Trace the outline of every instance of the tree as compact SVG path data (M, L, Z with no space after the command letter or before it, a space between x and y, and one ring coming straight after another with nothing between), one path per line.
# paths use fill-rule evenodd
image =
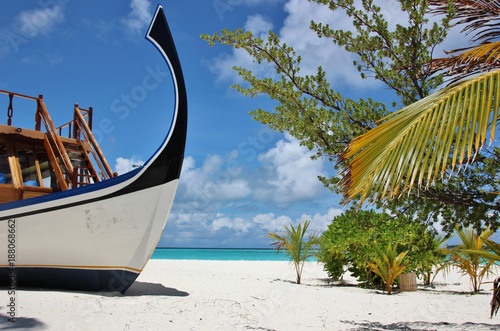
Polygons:
M315 158L327 157L337 170L347 168L348 174L340 184L340 176L320 177L325 186L338 194L353 185L352 167L344 168L351 161L342 153L350 141L375 127L380 119L389 114L390 106L370 98L355 100L344 96L333 88L323 67L318 67L315 75L301 75L300 69L302 57L291 46L280 41L278 35L271 30L264 40L243 29L232 31L225 29L219 34L201 36L211 45L220 44L244 50L258 63L275 70L266 70L268 76L258 76L245 68L234 67L244 82L233 86L245 96L265 95L278 102L273 110L259 108L251 112L254 119L276 130L289 132L304 145L316 151ZM446 37L454 11L447 7L444 15L434 23L429 22L428 0L400 0L401 14L406 16L407 24L391 27L380 8L371 0L362 0L358 8L353 1L310 0L331 10L342 12L351 18L355 32L338 30L319 22L311 22L310 27L320 38L330 38L333 47L340 47L357 56L356 66L363 78L380 80L392 90L397 97L391 105L408 105L425 97L443 83L442 75L436 72L434 66L429 66L434 50ZM452 179L433 189L393 199L387 204L393 212L416 214L417 218L426 222L445 222L444 229L453 232L455 222L466 222L466 226L470 224L480 224L483 219L489 218L493 226L500 216L494 209L496 204L490 192L483 190L488 184L495 183L496 170L500 164L496 156L484 161L476 173L462 172L466 182L456 181ZM346 195L347 200L359 198L356 194ZM335 71L335 64L331 64L327 69ZM345 156L339 160L339 154Z
M305 221L303 225L299 223L296 229L291 223L289 226L285 226L285 234L281 235L277 233L269 232L267 236L271 239L275 240L272 244L277 251L284 250L285 252L290 258L293 263L296 274L296 280L297 284L301 284L301 277L304 265L308 258L314 256L314 249L318 242L318 234L316 233L310 234L306 241L305 234L311 221Z
M287 130L304 145L317 151L316 157L329 157L332 162L336 160L336 156L344 150L348 141L374 127L376 121L388 113L387 105L371 99L354 100L343 96L332 87L323 68L319 66L315 75L300 75L301 56L290 46L281 42L274 32L270 31L265 41L249 32L239 29L232 31L225 29L219 34L201 36L212 45L218 43L245 50L258 63L274 67L274 73L270 72L268 77L258 77L243 67L233 67L246 83L233 86L241 93L248 96L266 95L279 103L273 110L258 109L251 112L254 119L282 132ZM333 44L357 55L360 59L355 64L363 77L380 80L393 90L403 104L407 104L423 97L443 82L440 76L431 77L425 66L431 58L432 50L444 40L448 27L448 17L431 25L424 17L427 0L400 0L402 14L407 16L408 26L397 25L392 31L378 6L373 4L373 0L362 0L362 8L356 8L353 1L337 1L311 0L313 2L327 6L331 10L340 10L352 18L356 33L333 29L319 22L311 22L310 28L323 38L331 39ZM329 178L321 178L325 185L338 193L337 176Z
M405 192L411 192L415 185L425 195L432 195L433 191L448 188L470 188L470 190L448 190L450 203L467 208L480 207L481 211L475 210L476 218L494 228L498 227L500 208L498 198L500 190L499 179L499 148L485 148L487 137L493 142L500 109L500 72L499 68L500 42L495 41L500 35L500 30L495 22L500 16L500 3L493 1L462 0L458 1L433 0L429 2L435 14L449 14L451 10L456 12L455 20L457 25L464 24L463 33L475 33L470 42L479 44L466 49L454 50L449 58L433 59L427 66L432 73L441 72L450 77L452 84L383 118L380 125L352 141L339 159L347 162L342 183L347 199L359 198L363 201L379 202L399 197ZM458 181L450 175L459 173ZM468 179L478 180L472 186ZM476 231L482 222L475 222ZM441 182L436 184L440 176Z

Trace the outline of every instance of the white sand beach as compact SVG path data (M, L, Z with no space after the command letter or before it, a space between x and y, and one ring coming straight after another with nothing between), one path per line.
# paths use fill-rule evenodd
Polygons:
M6 305L9 298L6 291L0 291L0 330L15 328L21 330L294 330L500 330L500 315L489 319L491 291L492 284L483 284L481 294L470 295L469 279L457 273L449 274L445 279L438 275L434 288L419 287L416 292L404 292L387 295L380 291L329 284L321 265L309 261L303 273L303 285L294 284L295 274L289 262L278 262L163 260L151 260L137 280L124 295L117 293L89 293L45 290L17 290L16 324L7 321Z

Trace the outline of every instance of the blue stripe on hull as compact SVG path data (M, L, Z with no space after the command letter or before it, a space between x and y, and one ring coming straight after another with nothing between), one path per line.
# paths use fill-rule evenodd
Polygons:
M134 272L121 270L99 270L77 269L53 268L36 268L0 268L0 287L15 288L16 290L23 289L53 289L75 291L102 291L119 292L123 293L128 289L138 276L139 274Z

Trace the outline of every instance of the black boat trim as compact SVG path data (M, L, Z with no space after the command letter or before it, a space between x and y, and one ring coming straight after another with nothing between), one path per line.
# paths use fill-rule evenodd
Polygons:
M5 284L2 280L8 280L14 272L16 283L16 287L25 289L28 288L60 289L82 291L90 291L95 292L100 291L124 293L134 282L140 273L127 270L117 269L90 269L68 268L26 267L22 268L0 268L0 286Z

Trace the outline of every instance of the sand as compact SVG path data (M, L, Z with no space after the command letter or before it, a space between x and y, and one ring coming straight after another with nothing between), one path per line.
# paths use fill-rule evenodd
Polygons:
M349 286L353 281L347 278L346 285L330 284L320 264L308 262L303 274L302 285L295 284L295 273L289 262L279 262L160 260L151 260L137 280L125 294L113 293L90 293L44 290L17 290L16 324L9 322L6 307L9 297L6 291L0 291L0 331L14 326L18 329L41 330L406 330L500 330L500 315L489 319L492 283L483 284L481 294L470 295L469 279L453 271L445 278L438 276L433 289L420 286L416 292L403 292L387 295L380 291Z

